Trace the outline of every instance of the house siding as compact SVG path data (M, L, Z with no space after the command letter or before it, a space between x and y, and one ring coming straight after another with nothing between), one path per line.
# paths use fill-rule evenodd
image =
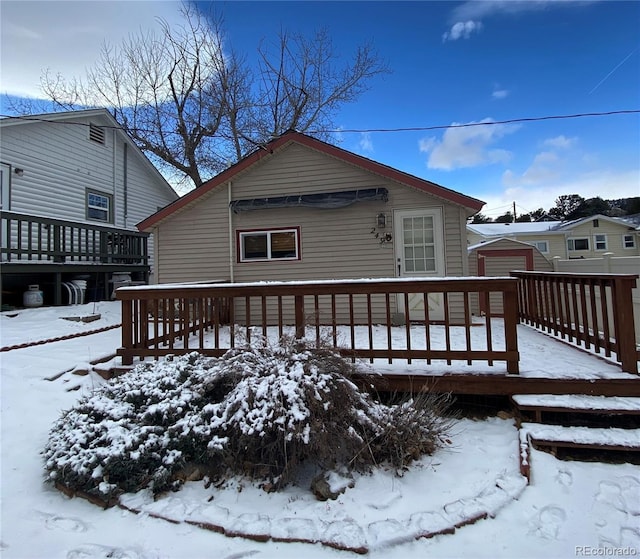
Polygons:
M393 242L381 244L374 231L376 215L383 211L387 217L385 232L393 232L393 210L442 207L446 261L446 275L462 275L467 267L461 255L466 251L465 209L311 149L294 143L279 151L275 157L265 159L234 179L231 188L231 198L235 200L382 187L389 190L388 201L359 202L341 209L289 208L248 211L232 215L233 282L393 277L396 272ZM221 186L161 223L156 232L159 245L157 270L159 283L192 281L231 280L229 255L228 192L226 187ZM301 228L301 259L293 261L238 262L236 240L237 230L262 230L282 227Z
M565 259L584 258L595 258L600 257L606 252L611 252L619 256L633 256L640 255L640 237L633 227L607 219L597 218L599 227L594 227L593 219L572 226L568 225L559 230L534 232L509 233L507 224L504 234L493 234L489 236L484 236L470 229L468 231L468 244L473 245L501 237L512 239L527 243L532 243L536 241L548 241L549 251L543 255L549 260L558 257ZM573 238L589 238L589 250L568 251L567 240ZM607 236L607 248L603 250L595 250L595 235L603 234ZM635 247L627 249L623 245L623 237L627 233L635 236Z
M509 276L511 271L520 270L526 270L526 258L522 255L506 255L506 251L520 250L529 248L526 244L510 239L503 238L476 247L468 251L468 267L470 276L479 276L478 253L482 251L505 251L505 256L485 256L485 266L484 275L490 277ZM552 264L534 247L530 247L532 251L533 270L548 272L553 270ZM503 310L501 297L496 294L490 294L490 305L493 313L501 314ZM471 295L471 313L479 316L480 310L479 301L477 295Z
M177 198L166 184L147 164L138 151L128 146L126 177L128 216L124 214L125 166L124 162L125 142L117 129L105 128L105 144L89 140L89 123L112 126L98 117L73 116L73 124L60 120L53 122L31 122L2 127L0 159L14 168L24 168L24 175L11 174L11 191L10 210L15 212L135 230L138 222ZM86 218L86 189L110 195L113 201L111 224ZM153 239L149 238L149 253L153 255Z
M598 219L598 227L595 227L592 219L577 226L566 232L566 238L589 238L589 251L566 251L567 258L593 258L600 257L606 252L612 252L618 256L634 256L640 254L638 243L639 239L636 235L636 245L635 249L624 249L623 244L623 234L636 234L632 229L621 224L602 219ZM595 243L595 235L606 235L607 245L606 249L602 250L596 250Z

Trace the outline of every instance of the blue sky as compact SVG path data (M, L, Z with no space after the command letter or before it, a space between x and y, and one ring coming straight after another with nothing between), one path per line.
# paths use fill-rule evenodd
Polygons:
M360 43L371 42L392 72L374 79L358 102L344 107L335 120L341 147L488 202L482 213L496 218L516 203L518 213L552 206L561 193L608 198L640 196L640 114L563 119L440 130L381 132L367 130L431 127L479 122L640 109L640 2L544 0L529 2L475 0L471 2L216 2L213 7L224 16L225 40L252 59L259 41L273 39L280 28L307 34L320 27L327 27L337 51L349 56ZM2 31L0 92L38 97L39 76L46 67L67 77L83 76L83 69L95 61L102 39L117 44L127 33L156 26L154 15L177 21L177 2L42 2L1 0L0 5Z

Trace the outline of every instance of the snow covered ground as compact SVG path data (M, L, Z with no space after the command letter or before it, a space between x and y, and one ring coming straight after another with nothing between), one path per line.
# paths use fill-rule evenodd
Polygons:
M51 424L82 395L104 382L96 373L80 376L67 371L91 370L89 362L111 356L121 341L119 329L1 353L1 516L0 553L3 558L48 559L118 558L122 559L289 558L355 558L354 552L336 550L321 544L285 543L276 539L317 540L349 547L366 547L371 557L397 559L425 557L549 558L640 555L640 466L558 461L549 454L531 450L532 480L527 486L518 469L519 439L513 420L495 418L484 421L461 420L456 423L447 448L423 460L401 478L385 470L361 478L337 500L321 503L311 497L306 487L294 487L281 494L267 494L241 481L223 489L205 488L202 482L190 482L181 490L153 502L145 491L125 498L124 503L143 512L138 514L117 508L103 510L81 499L70 499L45 483L41 455ZM5 313L0 314L0 346L5 347L109 327L119 322L119 302L111 302L79 307L31 309L12 317ZM532 375L542 367L547 374L564 374L578 366L592 377L617 376L616 367L538 333L525 332L532 354L521 344L524 372ZM198 526L205 523L238 534L264 535L265 543L213 532ZM57 317L73 314L101 313L101 318L93 323L70 322ZM485 513L488 518L456 529L454 533L414 540L419 535L451 531L453 527Z

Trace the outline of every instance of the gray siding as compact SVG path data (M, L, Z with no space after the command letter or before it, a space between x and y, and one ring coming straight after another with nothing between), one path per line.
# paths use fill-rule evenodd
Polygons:
M0 138L0 161L24 170L22 177L11 172L11 191L10 210L16 212L136 230L137 223L177 198L163 179L156 174L138 150L129 145L127 151L126 185L128 202L128 216L124 214L125 180L124 151L125 141L122 133L112 128L105 128L105 144L100 144L89 140L89 127L78 124L72 124L59 120L55 122L32 122L2 127ZM86 216L86 188L113 196L113 224L89 220ZM72 122L106 124L98 118L73 116ZM154 242L150 238L150 252Z

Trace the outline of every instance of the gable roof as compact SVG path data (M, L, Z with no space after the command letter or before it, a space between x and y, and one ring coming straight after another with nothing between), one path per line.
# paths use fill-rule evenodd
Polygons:
M389 179L415 188L428 194L433 195L476 212L484 206L484 202L428 181L366 158L296 131L290 130L251 153L235 164L138 224L138 229L142 231L152 227L186 206L215 189L231 180L237 175L264 159L272 156L284 147L293 143L302 145Z
M635 224L623 218L613 217L606 216L601 214L598 214L586 217L561 223L557 230L568 230L595 219L608 222L613 223L630 228L634 228Z
M500 236L518 234L528 234L543 233L556 230L564 222L558 221L549 221L547 222L534 222L496 223L467 224L468 229L482 236Z
M484 241L467 247L468 254L470 253L477 250L477 249L490 247L498 243L506 243L515 245L520 246L523 248L534 249L539 252L539 250L533 245L525 242L510 238L506 237L499 237L488 241Z
M137 157L141 160L148 170L163 186L166 190L172 194L175 199L179 196L160 172L140 149L128 134L111 114L109 111L103 108L97 109L91 109L17 116L4 117L0 119L0 128L19 126L25 126L30 124L47 122L72 124L81 119L92 119L100 121L107 127L115 129L120 138L131 148ZM77 122L78 125L85 125L85 122Z
M636 224L633 220L634 216L628 216L632 219L625 219L625 217L610 217L599 214L569 221L528 222L467 224L467 229L479 235L486 237L492 237L510 235L541 234L564 234L583 224L596 219L613 223L632 229L640 229L640 223Z

